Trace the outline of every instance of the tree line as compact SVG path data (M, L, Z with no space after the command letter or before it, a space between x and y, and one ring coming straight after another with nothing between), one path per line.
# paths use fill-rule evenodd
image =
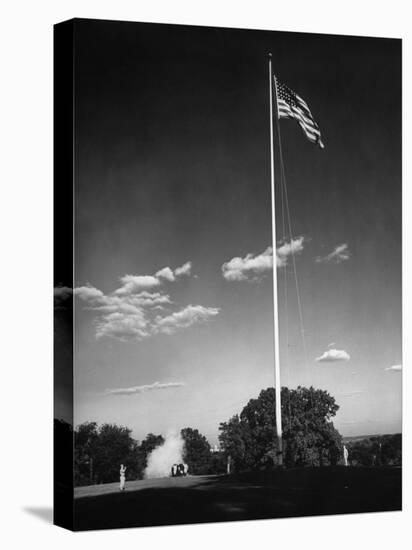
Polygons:
M74 432L74 448L75 486L113 482L119 479L119 464L124 464L127 468L127 478L132 479L141 479L147 464L148 457L155 448L164 443L164 439L162 435L150 433L140 443L133 438L129 428L107 423L99 426L94 422L86 422L79 425ZM185 428L181 430L181 435L185 443L185 454L184 459L192 474L198 475L211 473L212 461L210 446L206 438L197 429Z
M378 466L402 466L402 434L395 434L372 436L350 440L346 442L349 453L349 464L352 466L363 466L367 467Z
M253 470L271 468L277 463L277 444L275 418L276 396L274 387L260 391L258 398L249 400L241 412L219 426L220 451L212 452L208 439L196 429L189 427L180 430L185 443L184 460L189 465L189 472L195 475L225 473L229 462L231 473ZM299 386L295 389L282 388L283 459L286 467L311 467L334 466L343 463L343 438L333 424L332 420L339 408L334 398L324 390ZM164 441L163 435L150 433L140 443L134 439L130 428L107 423L99 426L94 422L86 422L77 426L72 435L74 443L75 486L117 481L119 476L119 464L127 465L127 479L142 479L149 454ZM399 465L401 461L401 434L390 436L373 437L360 441L347 441L350 464L360 466Z

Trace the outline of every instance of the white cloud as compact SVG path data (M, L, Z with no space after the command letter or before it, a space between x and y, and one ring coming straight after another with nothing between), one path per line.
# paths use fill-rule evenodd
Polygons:
M389 371L398 372L402 371L402 366L401 364L398 364L385 368L385 371Z
M157 272L156 272L155 276L159 279L164 279L170 282L174 282L175 280L175 275L173 271L172 271L170 267L165 267Z
M169 282L174 282L178 278L182 276L190 276L191 273L192 263L189 261L178 267L174 271L169 267L165 267L160 270L156 272L155 277L159 279L163 279Z
M321 356L314 359L318 362L329 362L348 361L350 360L350 356L346 351L342 350L332 349L325 351Z
M187 262L181 266L176 268L174 272L174 273L176 277L185 276L189 276L191 273L192 263L189 261Z
M273 257L272 248L268 247L265 251L258 255L248 254L243 258L239 257L235 257L222 265L222 272L225 279L229 281L243 281L253 279L262 275L269 270L272 269L273 263Z
M222 273L224 278L229 281L259 281L269 271L273 269L273 249L269 245L261 254L255 255L249 253L244 257L235 257L222 265ZM285 242L277 248L277 267L281 267L287 265L287 260L290 255L300 253L303 249L304 237L301 236L288 242Z
M286 265L288 256L300 253L303 249L304 237L300 236L299 238L293 239L289 242L284 242L281 246L277 248L277 266L282 267Z
M335 342L330 342L332 343L329 343L327 347L331 347L336 345Z
M90 285L85 286L77 287L74 290L75 295L85 302L90 301L97 302L104 297L103 292Z
M188 328L194 324L202 322L219 313L219 308L210 308L199 305L195 306L190 305L178 311L173 311L175 307L168 294L163 290L162 285L164 281L173 282L177 276L190 275L191 261L173 271L168 267L161 269L154 275L126 275L121 278L122 286L109 294L105 294L100 290L90 285L78 287L74 291L76 296L85 303L84 309L95 312L96 316L94 321L96 338L110 337L123 341L134 339L140 340L160 333L171 334L180 329Z
M126 275L121 278L122 287L121 287L115 291L115 294L120 295L125 295L135 293L140 291L150 289L159 286L161 283L158 277L153 276L149 275Z
M157 316L154 322L153 328L154 332L169 334L175 333L178 329L187 328L196 323L204 322L215 316L220 312L219 308L206 307L199 305L189 305L184 308L165 317Z
M125 313L138 313L142 307L148 308L161 307L166 304L171 304L169 295L160 292L152 293L145 291L141 292L136 294L130 294L123 296L118 296L113 294L107 295L102 294L95 297L92 295L88 297L89 305L84 309L108 313L120 312ZM84 295L82 299L86 299Z
M189 261L173 270L167 266L164 267L156 272L155 275L126 275L120 278L122 286L113 293L121 297L122 296L152 289L160 286L165 282L175 282L177 277L185 276L189 276L191 272L192 263Z
M350 253L348 248L348 244L344 243L336 246L332 252L327 255L322 257L319 256L314 260L318 263L328 263L332 262L337 264L350 259Z
M128 301L132 304L138 306L157 306L172 303L170 299L169 295L163 292L158 292L152 293L145 291L139 293L128 297Z
M96 338L99 339L105 336L109 336L124 341L133 338L141 339L150 335L149 324L144 311L142 310L138 310L133 313L128 313L117 311L103 315L97 319L95 323L96 327Z
M106 395L130 395L143 393L156 390L163 390L168 389L185 386L186 384L183 382L176 382L164 383L154 382L156 383L146 385L136 386L126 388L108 389L105 392Z

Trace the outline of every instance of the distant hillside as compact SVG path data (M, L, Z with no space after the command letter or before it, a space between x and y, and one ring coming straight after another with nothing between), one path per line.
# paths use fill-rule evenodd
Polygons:
M386 438L394 436L401 435L400 433L395 433L391 434L371 434L355 436L350 436L342 437L343 441L346 442L352 442L364 440L374 438Z

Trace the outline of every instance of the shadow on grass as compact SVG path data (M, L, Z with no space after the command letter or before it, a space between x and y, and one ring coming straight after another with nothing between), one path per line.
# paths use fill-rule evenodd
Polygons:
M327 468L282 470L215 477L192 478L193 482L190 486L180 485L162 487L162 479L157 487L80 498L75 500L75 530L83 530L141 526L151 526L291 517L401 510L401 470L386 468Z

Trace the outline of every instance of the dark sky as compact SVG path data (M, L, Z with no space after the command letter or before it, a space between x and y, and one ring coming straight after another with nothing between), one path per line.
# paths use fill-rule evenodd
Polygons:
M303 236L303 248L296 257L301 292L307 348L306 361L301 343L289 260L289 351L287 355L285 305L280 298L282 384L294 386L312 384L329 390L341 406L335 423L343 434L400 431L401 393L399 372L384 370L401 362L401 42L397 40L81 20L76 22L76 287L88 284L108 296L123 286L119 279L125 275L153 275L166 266L175 268L191 261L191 274L161 286L171 299L167 312L172 315L191 304L217 310L203 322L192 322L170 334L155 333L139 338L109 332L96 339L103 310L87 309L97 303L78 300L76 315L76 422L87 420L119 422L131 426L137 436L195 423L214 443L219 421L226 420L261 389L273 384L273 345L271 273L263 273L254 281L227 281L222 275L222 265L235 257L261 254L271 243L269 121L267 52L273 53L273 68L279 78L307 101L322 132L324 151L309 143L295 121L280 120L294 237ZM186 384L182 386L127 395L103 395L106 389L138 387L156 382ZM317 362L315 358L332 349L345 350L350 360ZM343 243L349 253L347 258L326 257ZM279 296L284 292L280 277Z

